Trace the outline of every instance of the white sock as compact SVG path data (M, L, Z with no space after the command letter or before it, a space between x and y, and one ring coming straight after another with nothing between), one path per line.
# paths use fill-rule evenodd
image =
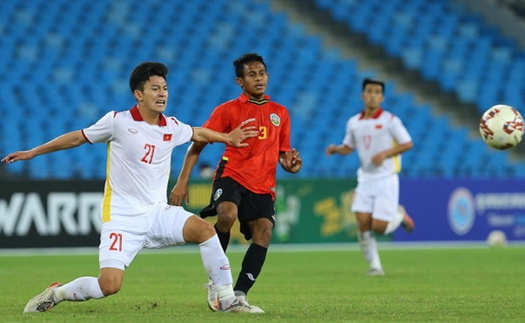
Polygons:
M224 252L221 246L217 235L214 235L213 237L199 245L201 256L205 270L209 277L213 282L217 289L219 300L220 298L222 304L226 307L230 305L235 299L235 297L232 286L233 282L229 261Z
M364 255L366 259L370 264L371 268L381 269L382 268L378 252L377 242L371 231L365 231L358 234L359 239L359 243Z
M398 210L396 210L396 215L395 219L394 219L388 223L384 233L382 234L386 235L395 231L400 225L403 220L404 216L400 211L398 207Z
M218 237L215 234L213 237L199 245L201 256L205 270L216 286L231 285L233 282L229 261L221 247Z
M102 292L99 285L97 278L93 277L80 277L66 284L56 288L53 291L53 297L56 303L58 303L65 300L70 301L85 301L93 298L96 299L104 298L105 296Z
M378 269L382 269L382 265L381 264L379 255L378 250L376 238L373 236L371 236L369 246L369 251L371 254L370 268Z
M359 240L359 244L364 255L367 261L370 262L371 260L370 246L369 248L370 242L371 232L369 231L363 231L365 232L360 232L358 235Z

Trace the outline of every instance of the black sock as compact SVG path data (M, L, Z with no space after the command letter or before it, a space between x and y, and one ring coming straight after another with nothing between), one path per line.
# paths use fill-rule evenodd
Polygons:
M236 284L234 288L235 291L241 291L247 294L255 282L262 269L263 264L264 264L267 252L267 248L261 246L256 244L251 244L246 253L242 263L242 267L237 280Z
M230 231L229 231L225 233L221 232L217 229L217 222L214 226L215 230L216 231L222 248L225 253L228 246L230 238Z

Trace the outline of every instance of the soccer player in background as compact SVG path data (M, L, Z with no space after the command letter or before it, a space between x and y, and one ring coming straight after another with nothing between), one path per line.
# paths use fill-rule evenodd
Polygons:
M227 145L215 171L210 204L199 213L203 218L218 215L215 228L225 252L230 240L230 231L236 219L240 221L240 230L246 240L253 240L243 259L241 270L233 290L238 300L259 312L265 312L258 307L249 305L246 296L258 277L265 261L274 226L276 174L277 164L290 173L297 173L303 164L298 152L290 146L290 120L288 110L280 104L271 101L265 93L269 76L263 57L255 53L248 53L241 56L233 62L237 83L243 91L238 98L226 102L215 108L210 117L202 126L219 132L232 130L238 123L252 121L259 131L259 136L245 140L250 146L241 150ZM189 147L177 182L172 191L170 198L175 206L184 202L188 203L188 183L191 172L206 143L194 142ZM208 302L211 309L217 298L217 287L211 280L208 286Z
M101 211L102 223L99 253L100 272L98 277L80 277L66 284L53 283L43 292L36 296L27 303L24 312L44 312L63 301L85 301L91 299L100 299L118 292L121 288L125 271L139 251L145 248L161 248L189 243L199 244L202 261L208 275L217 287L219 300L214 304L216 311L235 312L253 312L250 308L237 301L233 289L233 280L228 260L222 248L212 225L180 207L167 204L167 192L172 152L175 147L191 141L202 143L222 142L242 150L248 146L243 140L258 134L254 127L240 123L227 134L200 127L192 127L164 114L168 102L167 67L161 63L146 62L137 66L130 75L129 85L137 103L129 110L120 112L110 111L94 124L82 130L69 132L31 150L14 152L3 158L1 162L8 163L30 159L39 155L76 147L86 143L104 142L108 145L108 166Z
M357 172L357 185L352 206L352 210L356 216L359 228L359 244L370 265L369 276L383 276L384 272L379 256L377 242L373 232L386 235L391 233L401 225L409 233L414 227L413 221L405 212L398 212L399 192L399 181L398 174L401 168L401 154L412 148L412 141L411 137L399 118L387 111L382 109L381 104L384 100L385 84L381 81L367 78L363 81L361 97L364 103L364 109L359 113L353 116L347 121L345 136L341 145L330 144L326 149L326 155L338 154L347 155L356 150L360 160L360 166Z

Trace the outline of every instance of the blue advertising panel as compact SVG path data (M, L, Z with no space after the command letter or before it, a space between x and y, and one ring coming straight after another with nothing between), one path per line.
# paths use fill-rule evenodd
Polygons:
M404 205L409 215L415 220L415 230L408 234L399 229L395 232L393 237L395 241L484 241L492 230L502 230L506 235L508 240L525 240L525 180L417 180L400 180L400 204Z

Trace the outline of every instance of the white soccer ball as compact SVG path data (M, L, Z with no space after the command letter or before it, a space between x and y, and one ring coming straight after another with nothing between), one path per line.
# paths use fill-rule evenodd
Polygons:
M498 230L495 230L491 231L487 238L487 242L490 247L502 247L506 245L507 244L507 240L506 235L503 231Z
M480 120L479 129L482 139L491 147L502 150L512 148L522 141L524 129L524 123L523 118L519 112L511 106L505 105L495 105L486 111Z

